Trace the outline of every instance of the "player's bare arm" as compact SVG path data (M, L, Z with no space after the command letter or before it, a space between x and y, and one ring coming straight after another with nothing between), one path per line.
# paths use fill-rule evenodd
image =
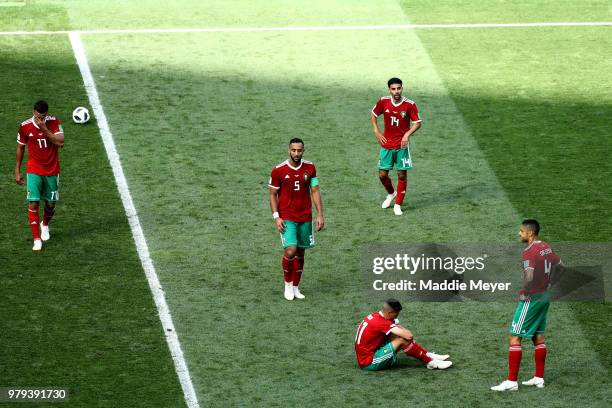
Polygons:
M22 177L21 170L21 165L23 160L25 149L25 145L18 144L17 146L16 153L16 162L14 174L15 174L15 180L17 184L22 185L24 184L23 175Z
M409 341L413 339L413 335L412 335L411 331L402 326L399 325L391 329L391 333L397 336Z
M523 285L521 291L521 293L519 299L524 300L528 297L524 294L530 292L532 281L533 283L534 274L534 270L531 268L525 268L523 272Z
M380 130L378 126L377 120L377 116L372 113L371 114L371 121L374 133L379 142L384 143L387 141L383 134Z
M53 132L49 130L44 119L39 117L35 115L34 118L34 122L45 134L46 138L54 144L58 146L63 147L64 143L64 133L60 132L54 134Z
M285 224L282 218L278 217L278 189L270 187L269 186L270 203L270 207L273 214L275 223L277 228L279 232L283 233L285 228Z
M550 286L554 285L559 281L566 270L565 266L561 262L556 265L552 267L550 281Z
M410 128L405 134L402 139L401 144L401 148L405 148L408 146L409 140L412 135L413 134L421 128L421 122L413 122Z
M311 187L312 196L315 207L317 211L316 225L317 231L319 231L324 228L324 220L323 205L320 190L318 186L313 186L315 187Z

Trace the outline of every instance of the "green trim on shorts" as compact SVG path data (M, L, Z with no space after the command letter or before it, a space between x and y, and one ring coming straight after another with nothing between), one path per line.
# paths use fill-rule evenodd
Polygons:
M545 332L547 320L547 314L550 303L548 293L544 293L536 294L527 300L519 302L516 308L511 326L510 325L509 331L512 335L530 339L536 334L541 334Z
M412 170L412 161L408 145L406 148L402 149L389 150L384 148L380 148L378 167L381 170L392 170L394 166L398 170Z
M315 246L315 240L311 221L307 222L296 222L288 220L284 220L285 226L284 232L280 234L283 248L294 246L304 250Z
M362 369L369 371L377 371L392 367L398 363L398 360L396 355L397 351L393 347L392 343L389 342L377 349L374 355L373 361L367 366Z
M47 202L55 202L59 201L59 174L51 176L43 176L30 173L26 173L27 196L26 199L27 202L37 202L43 200Z

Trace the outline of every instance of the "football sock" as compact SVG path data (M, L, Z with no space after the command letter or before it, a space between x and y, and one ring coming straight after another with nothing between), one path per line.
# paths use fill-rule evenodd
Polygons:
M403 202L405 197L407 185L407 180L398 180L397 189L397 191L396 204L401 205Z
M427 355L428 351L419 344L411 340L410 342L401 346L402 350L404 351L406 355L414 357L426 363L428 363L433 359Z
M51 220L54 215L55 209L54 207L52 208L46 206L44 207L43 224L46 226L48 226Z
M292 274L294 261L294 257L289 258L285 256L283 256L282 261L282 265L284 277L284 281L287 283L291 283L292 281Z
M541 343L535 346L534 356L535 362L535 377L543 378L544 374L545 361L547 353L547 348L545 343Z
M293 285L295 286L299 286L300 281L303 270L304 262L304 257L295 256L294 258L293 273L292 275L293 279Z
M39 225L40 219L38 210L33 210L29 208L28 209L28 213L29 223L31 228L32 234L34 240L41 239L40 236L40 232Z
M517 382L522 355L522 350L521 345L512 345L509 347L508 360L508 366L509 370L508 373L508 380Z
M387 176L379 179L385 188L388 194L393 194L394 192L394 187L393 187L391 179Z

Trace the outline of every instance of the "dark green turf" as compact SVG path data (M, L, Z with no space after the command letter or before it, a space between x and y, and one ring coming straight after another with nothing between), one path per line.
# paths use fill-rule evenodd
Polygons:
M76 105L87 105L87 100L67 37L34 37L14 39L0 37L0 107L0 126L3 166L0 236L0 297L2 301L0 324L4 354L0 368L0 383L4 386L55 386L70 388L70 403L61 406L88 407L158 407L183 406L182 394L150 293L133 242L95 122L82 127L72 124L69 114ZM25 189L14 182L13 175L16 130L21 122L31 116L33 101L46 97L53 113L63 119L67 145L61 153L61 199L51 226L52 239L44 245L42 253L33 253L25 200Z

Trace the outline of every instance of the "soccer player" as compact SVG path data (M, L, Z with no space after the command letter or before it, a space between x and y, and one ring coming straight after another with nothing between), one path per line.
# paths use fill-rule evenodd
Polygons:
M527 219L522 222L519 232L520 241L528 245L522 252L523 268L523 286L519 293L519 300L510 329L508 363L509 370L507 380L496 386L490 388L495 391L518 391L518 375L522 354L521 342L522 338L531 339L534 345L535 373L534 377L521 383L528 386L544 387L544 369L547 350L544 340L544 334L549 306L548 288L558 281L565 269L558 255L554 253L549 244L538 239L540 228L538 221L531 219Z
M421 126L422 122L415 102L402 96L402 81L398 78L390 78L388 82L390 96L381 97L371 111L371 121L374 133L381 147L378 166L379 170L379 178L388 194L381 207L387 209L395 198L394 215L402 215L401 206L405 196L407 185L407 170L412 170L412 162L409 149L410 138ZM397 191L395 190L388 173L395 165L398 175ZM384 113L384 133L379 130L377 118Z
M29 221L33 238L33 251L40 251L42 247L42 241L50 240L49 224L55 212L55 204L59 199L59 178L60 170L58 149L64 145L64 134L59 118L48 114L48 103L40 99L34 105L33 117L21 123L17 136L16 164L14 172L16 183L23 186L24 182L21 172L21 166L26 146L28 150L28 158L26 167L27 181L27 196ZM39 204L41 200L45 201L42 224L40 223Z
M270 205L277 228L280 233L284 252L282 259L282 266L285 284L284 296L287 300L302 299L306 297L298 290L304 266L305 249L314 247L315 241L312 226L312 214L311 193L317 211L316 224L316 230L320 231L324 226L323 205L315 166L312 162L301 159L305 150L303 140L299 138L292 138L289 143L289 159L283 162L272 169L269 186Z
M383 309L372 313L365 317L358 327L355 342L355 348L358 364L361 368L370 371L376 371L385 369L397 364L398 360L396 354L401 349L406 355L417 358L427 364L427 369L445 369L451 366L452 362L447 360L450 355L440 355L430 352L414 341L412 333L407 329L399 324L398 317L402 308L400 302L394 299L388 299L384 304Z

